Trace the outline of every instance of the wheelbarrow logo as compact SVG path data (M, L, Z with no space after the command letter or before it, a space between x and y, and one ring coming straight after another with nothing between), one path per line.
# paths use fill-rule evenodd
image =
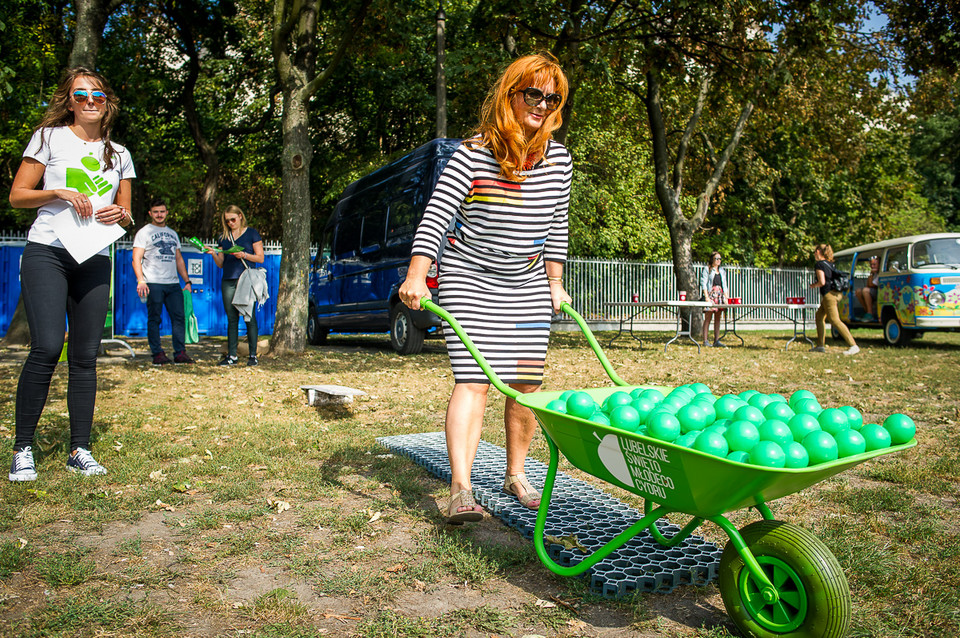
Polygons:
M608 434L601 439L598 433L594 431L594 437L600 441L597 454L603 465L616 479L626 486L659 498L667 498L668 492L672 492L675 487L673 480L666 472L665 467L671 463L667 449L628 438L622 438L614 434Z

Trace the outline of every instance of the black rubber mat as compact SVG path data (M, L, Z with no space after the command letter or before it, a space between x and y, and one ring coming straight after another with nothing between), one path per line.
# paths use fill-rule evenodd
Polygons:
M610 598L626 597L638 592L668 593L685 584L702 585L715 580L722 549L698 536L690 536L674 548L663 547L645 530L586 572L592 591ZM573 541L591 553L642 517L641 513L591 485L558 471L545 528L545 535ZM473 468L471 480L475 498L484 508L529 539L533 538L537 512L524 507L513 497L502 492L506 460L505 450L481 440ZM444 481L451 481L444 433L433 432L377 438L378 443L398 454L408 457ZM578 564L586 555L578 549L547 543L548 555L561 566ZM533 487L541 489L547 473L547 465L529 458L525 461L525 472ZM681 529L661 518L660 530L668 537Z

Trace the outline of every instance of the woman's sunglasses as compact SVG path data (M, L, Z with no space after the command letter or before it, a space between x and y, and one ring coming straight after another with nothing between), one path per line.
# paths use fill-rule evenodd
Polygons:
M74 101L79 104L82 104L86 102L91 98L96 105L104 105L107 100L107 96L104 92L96 90L89 92L86 90L75 90L72 95Z
M547 110L554 110L558 108L562 101L562 96L557 93L546 95L539 89L534 87L529 87L520 91L523 95L524 102L529 106L534 107L538 106L541 102L545 102Z
M235 217L233 218L225 218L225 222L229 224L236 223L240 221L239 218Z

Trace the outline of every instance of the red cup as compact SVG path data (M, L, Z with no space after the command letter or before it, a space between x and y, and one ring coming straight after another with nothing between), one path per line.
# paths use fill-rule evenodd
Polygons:
M634 303L638 303L639 301L639 295L636 293L635 292L632 296L632 302Z
M680 301L686 301L687 295L686 291L679 291L679 297Z

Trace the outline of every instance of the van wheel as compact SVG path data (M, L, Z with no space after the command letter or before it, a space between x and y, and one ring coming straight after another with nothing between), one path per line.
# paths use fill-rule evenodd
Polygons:
M912 333L904 329L895 315L887 318L884 322L884 337L887 343L894 346L903 346L912 340Z
M319 345L325 342L329 331L328 329L319 327L317 320L311 309L308 319L307 330L307 338L310 345Z
M837 328L835 327L831 324L831 329L830 327L831 334L831 338L835 340L837 340L841 339L841 335Z
M414 325L411 310L402 303L397 303L390 310L390 339L393 349L401 355L418 354L422 349L426 332Z

